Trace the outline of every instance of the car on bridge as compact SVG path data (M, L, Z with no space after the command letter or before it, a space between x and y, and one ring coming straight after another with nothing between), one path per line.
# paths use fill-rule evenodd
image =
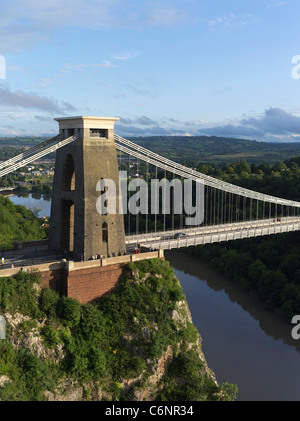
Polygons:
M186 233L178 232L180 233L176 233L174 236L174 238L180 238L185 237L188 235Z

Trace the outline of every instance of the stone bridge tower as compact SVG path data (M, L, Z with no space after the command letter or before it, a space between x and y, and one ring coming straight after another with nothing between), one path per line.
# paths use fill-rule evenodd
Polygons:
M56 118L59 124L60 133L64 133L65 138L78 133L80 138L56 151L56 159L51 210L51 217L49 237L49 248L67 252L73 255L74 260L88 260L97 255L111 257L125 254L125 240L123 216L118 211L114 214L101 214L96 208L97 201L102 193L99 188L99 182L102 178L114 180L116 188L116 196L111 199L116 201L117 207L119 202L119 177L117 157L114 139L114 124L117 118L92 117L79 116L81 117Z

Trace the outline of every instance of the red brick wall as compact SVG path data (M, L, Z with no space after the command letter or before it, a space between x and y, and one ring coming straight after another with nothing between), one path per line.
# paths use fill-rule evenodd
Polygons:
M42 275L41 281L43 285L55 290L62 295L65 295L77 299L82 303L86 303L94 301L104 295L114 290L122 273L123 268L126 262L121 263L117 263L105 266L96 266L91 263L91 267L70 267L69 271L65 266L58 263L44 267L38 267ZM165 260L163 256L159 258Z
M86 303L91 302L104 295L110 292L115 288L122 273L123 264L116 264L102 267L87 268L80 270L69 271L67 281L67 296L75 298L82 303Z
M67 273L65 269L55 269L53 270L45 271L41 272L41 282L43 286L46 286L56 291L61 294L66 295L67 293L67 289L66 285L67 281Z

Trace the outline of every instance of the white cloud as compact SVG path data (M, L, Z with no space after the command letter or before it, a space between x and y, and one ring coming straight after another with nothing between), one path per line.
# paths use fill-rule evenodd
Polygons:
M248 15L238 16L234 14L229 14L231 15L221 16L217 17L209 21L208 24L211 27L217 29L239 28L249 25L258 23L260 20L259 18L249 14Z
M191 21L191 17L186 9L182 8L176 7L176 2L164 1L150 1L146 3L144 23L145 22L147 26L159 26L168 27L180 24L184 24L188 21Z
M58 29L79 28L99 29L108 28L125 28L131 30L141 30L147 27L168 27L195 21L197 2L191 0L187 3L177 0L142 1L138 0L52 0L13 0L2 0L0 26L1 35L0 42L0 50L2 54L23 50L39 42L51 39Z
M73 105L66 102L59 102L54 98L50 98L46 96L43 96L34 91L30 92L26 92L20 89L15 91L10 90L8 87L0 87L0 105L5 107L7 112L7 108L11 107L16 108L35 109L53 113L54 112L64 113L69 112L76 111L76 109Z
M279 7L283 6L287 4L287 2L280 2L276 1L278 2L268 3L265 7L265 9L269 9L275 7Z
M254 139L262 141L282 141L300 141L300 117L284 110L280 108L276 108L270 107L262 114L255 117L249 117L245 116L241 119L234 122L222 125L215 125L201 130L202 134L221 136L245 138Z
M187 136L194 135L198 135L200 130L204 128L205 126L203 121L180 121L173 118L163 117L156 120L143 115L138 117L130 118L123 118L122 116L116 124L116 132L124 136L145 136L160 135L164 136L173 135Z
M112 58L117 59L115 60L127 61L137 57L138 55L139 57L139 53L118 53L120 54L116 54L112 55Z
M64 67L65 70L77 70L82 71L89 68L111 68L118 67L118 66L108 61L104 61L103 63L91 64L65 64Z
M132 118L121 118L116 125L116 132L121 135L126 136L177 135L184 136L188 135L197 136L202 135L226 137L241 138L263 141L280 142L300 142L300 117L282 109L271 107L255 117L244 116L240 119L231 120L223 124L214 124L201 120L181 121L171 118L164 117L156 120L143 116Z

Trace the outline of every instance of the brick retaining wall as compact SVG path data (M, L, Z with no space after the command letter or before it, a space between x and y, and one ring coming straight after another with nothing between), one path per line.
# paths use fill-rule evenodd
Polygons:
M104 295L110 292L115 288L122 273L122 270L126 263L120 263L107 266L70 271L67 277L67 296L69 296L77 299L82 303L91 302Z
M34 270L40 271L41 275L41 282L43 286L49 287L54 290L63 295L78 299L82 304L94 301L104 295L112 291L116 287L124 266L131 261L137 261L146 259L157 258L164 259L163 250L153 252L143 253L135 255L128 255L111 258L81 262L65 261L61 261L21 268L27 271ZM4 269L0 270L0 278L6 276L14 276L22 269L20 268L13 268L9 269Z

